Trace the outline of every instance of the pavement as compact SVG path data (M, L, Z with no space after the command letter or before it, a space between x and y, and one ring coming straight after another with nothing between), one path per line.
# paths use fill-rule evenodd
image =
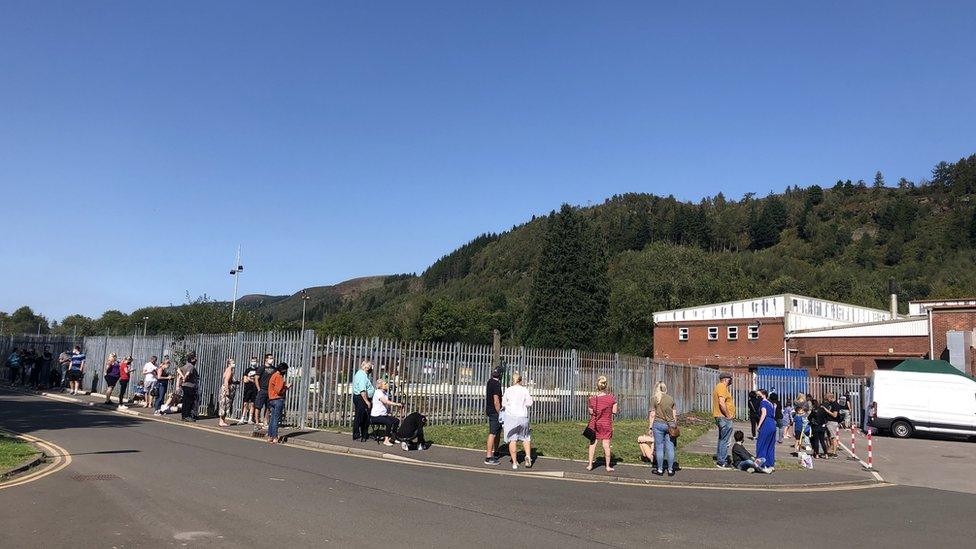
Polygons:
M971 547L976 528L971 519L976 495L886 484L870 488L775 491L595 482L500 470L468 469L327 451L293 444L271 445L240 433L223 433L167 421L153 421L100 408L0 390L0 427L30 435L59 446L72 460L67 468L15 487L0 486L0 529L5 547L79 546L84 547L270 547L274 546L453 547L490 543L527 547L636 547L663 543L679 547L780 546L795 543L795 533L767 527L775 521L792 526L793 508L813 511L831 537L849 545Z
M503 473L522 474L526 473L584 480L647 484L753 488L758 489L781 489L871 485L881 480L863 470L857 462L837 461L818 463L814 470L777 470L773 475L751 474L732 469L703 468L683 468L673 477L651 475L650 464L616 464L614 473L607 473L602 467L586 472L585 462L541 456L534 460L532 469L528 470L520 465L520 472L512 472L508 456L502 457L499 466L483 465L484 451L438 445L436 439L431 439L432 447L425 451L403 451L398 444L389 448L374 440L363 442L353 440L350 433L325 430L300 430L284 427L278 431L288 444L310 447L334 452L458 467L493 469ZM261 436L266 433L252 425L233 425L219 428L217 418L201 418L193 426L244 436ZM104 397L98 394L77 396L55 393L52 397L113 411L117 410L116 405L104 406ZM130 405L128 409L119 412L156 421L183 423L179 414L168 414L160 417L152 415L151 409ZM714 454L717 437L716 430L711 430L691 445L691 451ZM754 452L754 443L749 442L750 450ZM782 459L794 459L783 453ZM586 449L581 444L581 453Z

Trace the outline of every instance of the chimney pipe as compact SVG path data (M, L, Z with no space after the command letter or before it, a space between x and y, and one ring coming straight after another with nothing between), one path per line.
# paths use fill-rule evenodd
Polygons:
M898 307L897 288L895 282L893 278L889 278L888 285L889 292L890 296L890 313L893 320L898 318Z

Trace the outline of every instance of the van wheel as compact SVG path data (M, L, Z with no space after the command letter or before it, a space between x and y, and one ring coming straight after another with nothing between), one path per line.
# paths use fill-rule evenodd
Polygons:
M912 435L914 430L912 426L909 422L901 420L891 423L891 433L898 438L908 438Z

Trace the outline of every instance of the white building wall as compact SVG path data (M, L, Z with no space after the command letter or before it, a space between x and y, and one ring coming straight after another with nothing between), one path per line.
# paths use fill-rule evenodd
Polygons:
M728 320L752 318L780 318L784 317L785 296L781 295L708 305L655 313L652 318L655 323L664 322L698 321L711 320Z
M852 337L891 337L914 336L928 336L928 325L927 318L922 318L905 321L896 321L865 325L853 326L844 326L807 332L794 333L789 336L791 339L796 338Z

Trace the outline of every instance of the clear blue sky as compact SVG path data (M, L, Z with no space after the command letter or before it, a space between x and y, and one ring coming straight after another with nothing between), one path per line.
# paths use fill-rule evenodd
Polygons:
M968 2L848 2L807 6L718 2L683 8L664 3L470 2L42 2L0 2L0 184L5 222L0 240L0 311L27 303L49 317L182 302L186 291L229 300L234 248L245 244L242 293L288 293L361 275L418 271L482 231L500 231L566 203L582 204L627 191L669 194L693 200L722 191L729 196L874 176L880 168L890 182L925 177L934 163L976 153L976 12Z

